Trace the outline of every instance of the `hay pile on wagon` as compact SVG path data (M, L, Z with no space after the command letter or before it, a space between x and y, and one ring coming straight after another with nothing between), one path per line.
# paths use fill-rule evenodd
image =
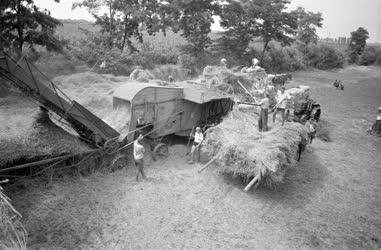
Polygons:
M14 208L11 204L9 198L4 194L1 185L0 188L0 249L26 249L27 233L20 220L21 216Z
M214 158L219 172L242 180L247 183L257 176L257 184L269 187L274 187L283 182L285 173L288 169L297 165L300 150L303 150L307 141L307 132L304 126L298 123L287 123L283 126L275 126L270 131L262 133L258 132L257 125L257 116L252 114L248 114L237 111L233 111L230 115L223 120L219 125L207 130L206 135L201 151L202 160L207 161Z
M213 88L227 92L230 94L246 95L245 90L239 85L238 81L248 90L254 94L259 94L257 90L262 90L266 88L271 82L271 80L264 71L247 73L238 72L234 72L230 70L223 67L213 66L206 66L201 77L200 81L210 88Z

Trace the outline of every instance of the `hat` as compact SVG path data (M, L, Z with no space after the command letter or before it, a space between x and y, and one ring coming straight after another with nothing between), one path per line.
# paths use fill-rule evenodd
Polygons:
M200 128L200 127L196 127L196 131L202 130Z
M222 57L221 62L227 62L227 61L224 57L223 59Z
M254 58L252 59L253 65L255 65L259 63L259 60L256 58Z

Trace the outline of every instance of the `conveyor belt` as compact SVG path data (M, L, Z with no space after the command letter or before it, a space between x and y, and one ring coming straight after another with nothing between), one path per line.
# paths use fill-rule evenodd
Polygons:
M46 108L54 112L67 121L80 136L96 145L103 145L106 141L119 136L119 133L88 110L76 102L71 100L56 86L32 64L28 62L27 58L22 58L17 62L10 57L6 52L0 50L0 77L8 81L27 95L33 98L43 105Z

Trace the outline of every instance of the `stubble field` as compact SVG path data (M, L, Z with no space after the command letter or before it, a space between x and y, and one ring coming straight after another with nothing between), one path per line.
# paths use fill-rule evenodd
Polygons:
M167 160L150 164L146 169L147 181L136 182L132 165L108 175L96 174L86 177L55 180L50 188L37 179L19 184L8 190L15 206L24 216L23 221L29 233L29 245L30 249L45 248L149 249L185 248L260 249L329 248L352 249L376 249L381 247L381 139L365 133L375 119L377 107L381 105L381 67L351 67L338 71L312 71L295 73L291 85L308 85L312 87L312 96L322 104L322 117L330 132L331 142L315 141L302 156L301 165L289 171L285 183L276 190L259 189L248 193L241 192L244 185L216 174L214 165L201 174L197 173L198 165L188 165L185 158L186 148L182 144L170 147L170 156ZM346 91L335 90L331 83L336 79L343 80Z

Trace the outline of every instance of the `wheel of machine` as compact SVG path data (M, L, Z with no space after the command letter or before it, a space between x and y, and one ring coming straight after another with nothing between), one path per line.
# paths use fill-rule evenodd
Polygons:
M108 140L104 145L104 147L106 154L110 154L109 155L114 153L115 152L116 152L119 147L119 143L115 140Z
M162 159L166 159L167 158L169 153L168 146L164 143L159 143L154 147L153 154L155 159L154 160Z
M119 154L113 158L111 164L110 163L110 168L111 172L113 172L125 166L126 165L126 161L127 159L125 155Z

